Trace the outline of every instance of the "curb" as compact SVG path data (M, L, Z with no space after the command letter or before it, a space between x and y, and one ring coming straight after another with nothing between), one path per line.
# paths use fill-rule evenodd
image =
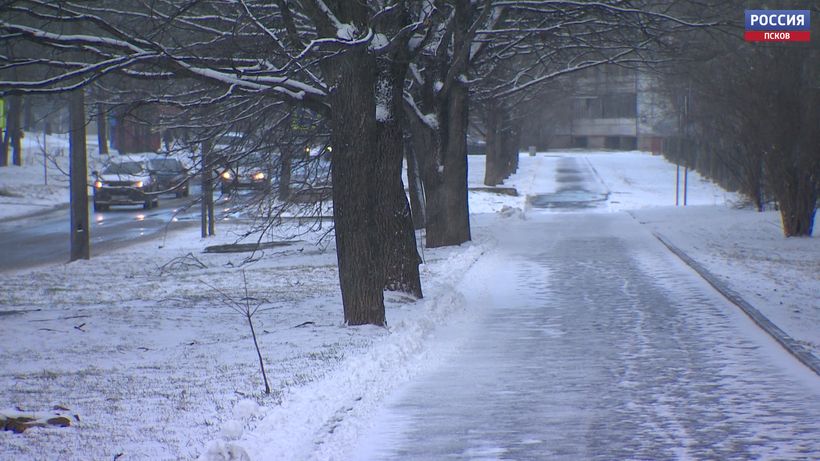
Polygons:
M724 297L739 308L761 328L772 337L793 356L819 376L820 376L820 360L810 351L796 341L772 322L768 318L710 273L705 268L659 234L653 231L654 236L673 253L696 272Z

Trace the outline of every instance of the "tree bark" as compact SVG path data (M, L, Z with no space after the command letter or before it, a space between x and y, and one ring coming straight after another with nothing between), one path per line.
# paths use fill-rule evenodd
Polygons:
M109 154L108 143L108 133L107 114L103 103L97 103L97 132L99 151L100 154Z
M774 130L766 145L766 168L771 177L772 188L780 206L784 235L788 237L812 235L816 207L820 193L820 100L820 90L815 85L820 75L816 66L809 64L812 57L817 58L820 54L814 51L807 54L794 51L781 54L779 49L774 61L781 74L782 85L779 80L770 84L772 103L776 107L770 114L775 120L768 128Z
M402 127L402 95L406 64L396 63L386 65L380 76L383 90L389 95L382 95L383 99L380 103L388 105L389 109L388 114L383 114L384 120L378 120L378 171L375 178L378 182L376 186L381 192L378 196L380 200L379 206L381 239L384 243L383 254L385 281L385 288L392 291L401 291L419 298L423 296L418 266L421 262L416 245L415 232L410 208L402 180L402 162L404 147L404 135Z
M426 200L426 245L431 248L461 244L471 239L467 183L467 148L468 104L469 98L466 76L468 70L471 17L471 3L467 0L455 0L451 28L439 46L437 54L427 66L433 71L427 78L421 91L422 98L421 107L427 114L434 113L437 121L435 126L428 121L417 120L416 135L419 137L416 152L424 156L421 168Z
M207 141L202 143L202 156L201 160L202 164L201 173L201 237L204 238L215 235L214 209L213 196L213 181L212 156L211 154L213 146L212 142Z
M9 153L10 139L8 127L8 123L6 120L6 128L0 133L0 137L2 137L2 146L0 146L0 167L7 167L9 164Z
M464 83L455 81L442 104L444 111L439 113L440 130L442 143L437 144L441 152L441 169L429 162L426 173L425 188L427 203L427 247L432 248L455 245L471 240L467 182L467 152L466 139L468 119L468 89Z
M779 202L784 235L788 237L802 236L807 237L812 235L818 197L817 190L817 184L813 182L810 175L800 172L796 172L790 183L780 195Z
M364 46L349 49L330 60L327 67L332 69L331 92L329 96L331 111L332 174L335 234L337 256L345 322L349 325L375 324L385 325L384 299L384 275L382 269L382 246L375 210L379 208L378 190L374 187L376 170L377 132L375 113L375 93L376 73L375 58Z
M516 120L514 119L510 110L503 111L505 117L503 143L503 147L505 154L504 174L503 179L509 178L512 174L516 172L518 168L521 136L521 130Z
M501 118L498 113L499 109L498 102L494 99L487 100L484 120L486 133L485 142L485 173L484 184L487 186L495 186L501 183L504 179L503 168L503 154L501 130Z
M278 198L282 201L287 201L290 197L290 188L293 152L293 146L286 146L281 153L280 163L279 180L277 191Z
M379 152L376 178L380 184L376 187L382 191L378 195L380 203L378 211L381 215L379 220L380 240L384 242L383 253L385 288L391 291L399 291L410 294L418 298L423 297L419 271L420 257L417 251L415 233L409 204L401 177L403 150L403 132L399 122L395 119L379 123L379 133L378 142Z
M29 96L24 100L23 105L23 130L29 132L34 131L35 127L34 112L33 96Z
M12 164L18 166L22 166L22 137L23 133L22 126L22 97L18 95L13 95L8 98L8 123L7 128L10 141L9 141L11 150Z
M412 142L405 142L405 156L407 164L408 187L409 189L410 203L414 229L419 230L425 228L426 224L423 186L419 170L418 158L416 154L414 146Z
M384 265L385 289L392 291L400 291L419 298L423 297L419 268L421 259L418 253L412 214L402 179L402 161L404 157L404 85L409 66L410 58L405 46L400 46L396 52L378 57L378 75L376 99L376 111L378 135L377 173L375 179L380 204L378 208L381 240L384 244L382 257ZM411 21L405 10L403 14L396 14L391 25L397 30Z

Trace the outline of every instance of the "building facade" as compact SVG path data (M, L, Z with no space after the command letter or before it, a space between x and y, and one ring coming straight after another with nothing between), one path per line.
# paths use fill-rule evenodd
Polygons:
M647 72L613 65L591 68L577 74L562 84L562 90L549 106L545 106L540 117L536 117L539 126L534 127L527 142L542 149L579 148L660 151L665 138L676 133L678 119L667 97L658 89L654 78Z

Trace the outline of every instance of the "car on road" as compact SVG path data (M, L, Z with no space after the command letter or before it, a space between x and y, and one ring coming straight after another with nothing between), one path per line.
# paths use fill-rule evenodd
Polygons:
M187 197L189 194L189 184L188 171L179 159L171 157L159 155L153 158L149 158L147 162L147 168L156 180L158 190L162 193L173 192L177 198L182 197Z
M241 189L250 190L265 191L270 189L275 165L278 163L278 156L260 153L246 154L240 158L233 161L226 162L222 170L219 174L219 178L222 194L229 194Z
M113 205L141 205L146 209L158 206L159 183L149 167L147 158L131 158L123 156L109 161L100 172L93 172L95 179L93 185L93 211L101 211L106 210Z

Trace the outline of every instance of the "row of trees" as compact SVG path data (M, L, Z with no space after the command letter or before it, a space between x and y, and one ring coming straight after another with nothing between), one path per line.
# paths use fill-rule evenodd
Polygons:
M682 49L682 58L666 69L662 76L681 114L681 136L669 145L670 155L748 197L761 212L769 202L775 202L781 212L784 235L789 236L811 236L817 203L820 198L820 68L817 64L820 60L820 29L816 21L813 30L814 41L807 43L746 43L740 36L738 24L698 32L689 36L688 47ZM743 8L745 2L730 2L726 16ZM788 8L790 4L776 2L771 8ZM817 6L811 6L814 17L820 10Z
M14 0L3 2L0 23L0 95L77 92L94 85L109 97L109 104L159 104L169 108L168 129L187 129L205 140L215 127L253 126L260 134L287 128L287 115L306 110L326 125L332 150L332 171L335 236L345 321L349 324L385 324L383 289L422 295L415 227L425 225L427 247L458 245L471 239L467 191L467 136L471 105L482 107L493 185L515 169L516 109L559 76L598 65L646 62L674 30L692 28L704 22L681 15L676 2L625 1L401 0L288 0L94 1ZM410 203L402 182L402 160L406 154L413 171Z

